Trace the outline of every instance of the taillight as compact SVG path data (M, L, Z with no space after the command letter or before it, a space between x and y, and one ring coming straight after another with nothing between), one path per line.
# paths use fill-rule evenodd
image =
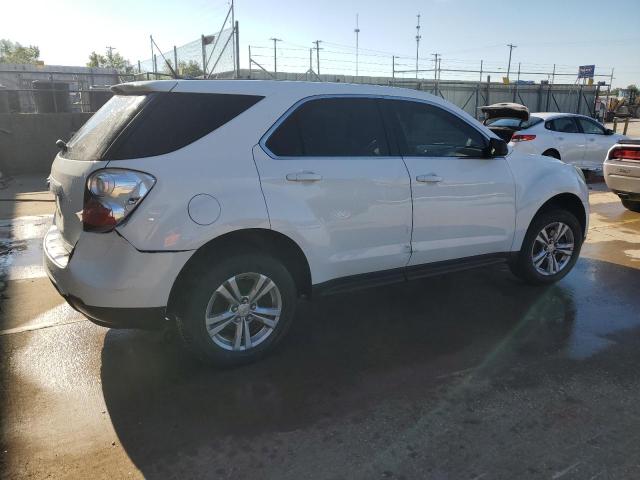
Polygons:
M511 141L515 142L528 141L534 140L536 137L536 135L530 134L514 134L511 139Z
M640 149L622 148L616 148L611 151L609 155L609 159L616 159L629 160L640 161Z
M155 178L147 173L123 169L109 168L96 171L87 179L82 217L84 231L101 232L108 232L124 221L139 204L155 184Z

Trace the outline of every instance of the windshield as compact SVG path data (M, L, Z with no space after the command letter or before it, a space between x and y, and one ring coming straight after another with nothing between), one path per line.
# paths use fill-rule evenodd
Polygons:
M528 121L523 121L519 119L515 118L498 118L487 120L486 125L493 127L502 127L523 129L528 128L542 121L542 118L531 116Z
M65 158L90 161L98 160L110 143L126 124L138 111L146 96L142 95L129 96L115 95L82 126L68 143L68 149L62 154Z

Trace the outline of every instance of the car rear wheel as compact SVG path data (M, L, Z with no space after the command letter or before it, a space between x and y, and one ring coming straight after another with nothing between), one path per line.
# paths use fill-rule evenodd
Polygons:
M561 159L560 154L555 150L548 150L542 153L543 156L546 156L558 159L559 160Z
M526 234L520 251L510 265L512 272L518 277L531 284L542 285L556 282L568 274L575 264L579 256L583 237L582 229L578 221L573 214L564 210L551 210L537 215L533 220Z
M184 307L177 317L177 324L186 348L204 362L218 366L229 366L253 362L275 347L284 336L293 318L297 298L295 284L289 272L278 260L262 254L245 254L228 258L208 269L201 268L191 274L182 294L188 296L183 303Z
M621 199L622 205L627 209L634 212L640 212L640 201L634 201L623 199Z

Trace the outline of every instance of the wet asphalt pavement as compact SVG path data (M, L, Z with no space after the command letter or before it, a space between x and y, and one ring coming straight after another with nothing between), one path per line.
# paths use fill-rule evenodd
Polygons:
M556 286L536 289L517 282L504 267L458 273L404 284L302 302L289 336L274 354L257 364L231 370L207 370L184 353L174 338L156 333L109 330L93 325L62 302L40 268L41 238L48 225L53 205L46 193L37 193L40 179L15 180L0 192L0 264L3 277L0 326L0 478L188 478L367 479L371 478L486 479L615 479L640 477L640 291L640 215L625 211L603 185L593 186L590 238L574 271Z

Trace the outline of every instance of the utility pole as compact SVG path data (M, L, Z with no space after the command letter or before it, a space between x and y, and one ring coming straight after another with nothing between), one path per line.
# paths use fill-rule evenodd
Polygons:
M359 58L359 31L360 33L359 24L359 14L356 14L356 27L354 31L356 35L356 77L358 77L359 72L358 68Z
M319 77L320 73L320 64L319 53L320 49L319 44L323 42L321 40L317 40L313 42L311 42L315 44L317 65L317 74Z
M420 14L417 14L416 36L416 76L415 74L416 79L418 78L419 60L419 45L421 37L420 32Z
M178 67L178 63L177 50L176 46L174 45L173 49L174 55L174 67L176 75L175 78L177 78L177 74L179 69Z
M273 37L275 38L270 38L271 41L273 41L274 47L274 78L277 79L277 42L282 41L281 39L277 38Z
M153 72L154 74L157 73L157 68L155 58L154 43L152 35L150 35L151 56Z
M230 10L231 14L231 25L233 29L232 32L234 37L233 41L232 48L234 67L234 78L239 78L239 53L237 50L237 45L239 44L238 37L237 25L235 21L235 17L234 0L231 0Z
M508 44L509 49L508 69L507 70L507 79L509 79L510 69L512 54L512 52L513 48L517 48L517 46L512 44Z
M430 55L434 56L434 80L437 80L438 68L438 59L440 55L439 53L433 53Z
M113 54L113 50L116 50L116 47L110 46L106 46L108 47L105 47L108 52L108 58L112 58Z

